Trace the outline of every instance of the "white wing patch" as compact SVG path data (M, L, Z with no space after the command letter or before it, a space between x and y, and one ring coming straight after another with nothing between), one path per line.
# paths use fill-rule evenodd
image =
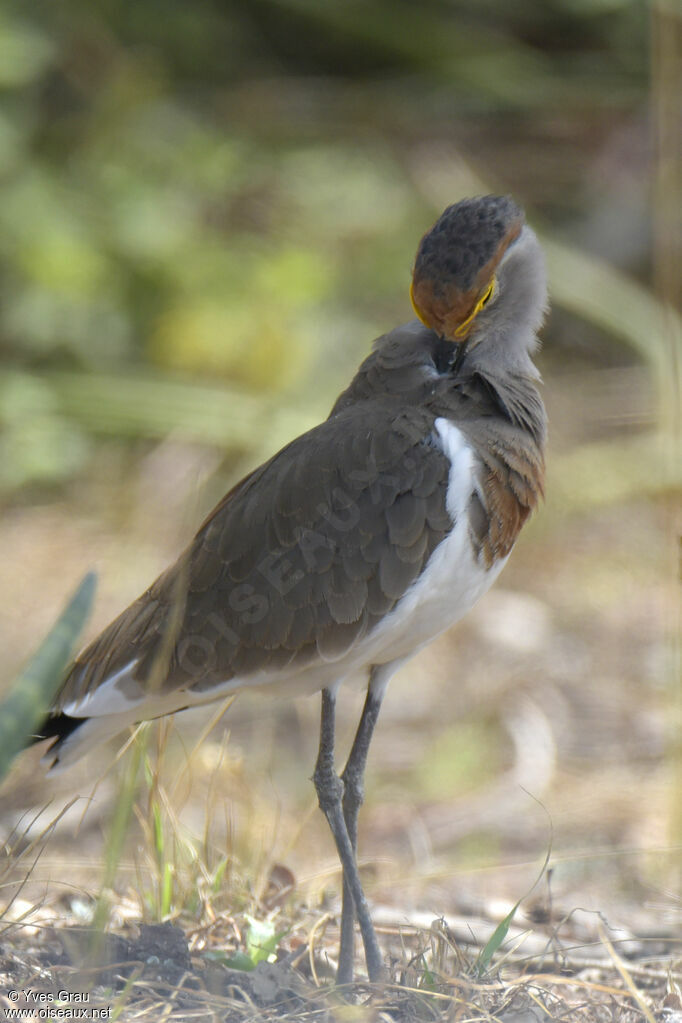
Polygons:
M133 660L101 683L93 690L88 692L81 698L65 704L61 711L68 716L80 718L125 713L141 701L148 698L139 684L133 678L133 671L138 660Z
M440 438L443 450L451 465L446 500L446 507L456 527L458 522L466 512L474 481L474 455L472 449L459 429L443 417L437 419L434 424Z

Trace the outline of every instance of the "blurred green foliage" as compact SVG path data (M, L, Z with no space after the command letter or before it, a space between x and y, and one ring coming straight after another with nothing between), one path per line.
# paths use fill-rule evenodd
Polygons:
M371 337L410 316L407 294L411 255L442 191L455 200L474 174L456 162L474 151L488 186L511 190L555 225L571 219L588 201L575 148L616 120L639 115L647 103L646 9L630 0L526 0L512 5L496 0L427 0L417 8L403 0L276 0L124 3L39 0L31 5L7 4L0 14L0 350L5 371L0 382L0 488L63 480L80 470L93 450L92 433L158 436L176 427L191 437L232 446L229 422L240 419L240 399L255 401L254 420L284 406L296 410L307 386L322 406L366 350ZM199 386L190 410L175 415L176 375ZM204 407L205 384L225 387L226 430L221 424L221 402ZM273 444L308 423L293 416ZM439 162L448 165L446 186L432 184ZM236 429L233 447L249 448L243 431ZM442 156L443 144L455 147L457 160Z
M415 766L417 789L428 799L438 799L453 793L460 793L484 784L499 775L501 767L498 750L505 748L500 742L496 724L479 720L471 720L439 733L430 744L427 752Z

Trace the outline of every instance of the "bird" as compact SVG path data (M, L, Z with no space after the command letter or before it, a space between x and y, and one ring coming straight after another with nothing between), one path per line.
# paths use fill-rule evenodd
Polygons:
M55 771L130 725L253 689L284 695L321 693L319 748L313 776L318 801L330 827L342 867L343 885L337 983L350 984L354 978L356 921L362 938L367 976L372 983L386 979L386 969L357 867L358 820L369 747L390 678L407 659L466 614L500 574L522 527L543 496L547 422L533 357L549 302L542 249L520 206L509 196L482 195L449 205L418 244L409 291L416 318L380 336L325 420L290 443L235 485L211 512L181 556L73 660L52 708L32 740L50 739L45 763ZM365 703L344 769L337 772L335 743L335 710L341 685L359 676L367 682Z

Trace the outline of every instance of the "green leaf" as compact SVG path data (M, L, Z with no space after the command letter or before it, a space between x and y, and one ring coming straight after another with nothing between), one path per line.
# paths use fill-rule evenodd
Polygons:
M90 613L96 585L96 574L88 573L51 630L31 660L16 680L9 694L0 705L0 778L4 776L15 756L22 750L49 708L52 699L62 680L74 646Z
M249 926L247 938L247 953L254 965L269 958L275 951L281 935L277 934L272 921L259 921L252 917L246 915Z
M518 909L522 900L521 898L513 907L507 915L498 925L489 940L479 954L476 964L476 971L479 977L484 975L487 971L493 957L503 943L507 936L509 928Z
M423 956L422 958L423 972L419 984L419 989L426 991L435 991L437 986L435 975L429 968Z
M224 964L229 968L248 972L252 971L256 965L249 956L243 951L239 950L232 956L223 960Z

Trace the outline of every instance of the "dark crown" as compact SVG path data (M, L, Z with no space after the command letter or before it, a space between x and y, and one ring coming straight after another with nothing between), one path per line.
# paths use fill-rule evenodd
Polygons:
M455 285L461 292L468 292L472 287L480 270L493 259L500 245L513 226L523 221L523 212L511 198L488 195L464 200L445 209L433 227L422 239L415 260L415 275L445 286Z

